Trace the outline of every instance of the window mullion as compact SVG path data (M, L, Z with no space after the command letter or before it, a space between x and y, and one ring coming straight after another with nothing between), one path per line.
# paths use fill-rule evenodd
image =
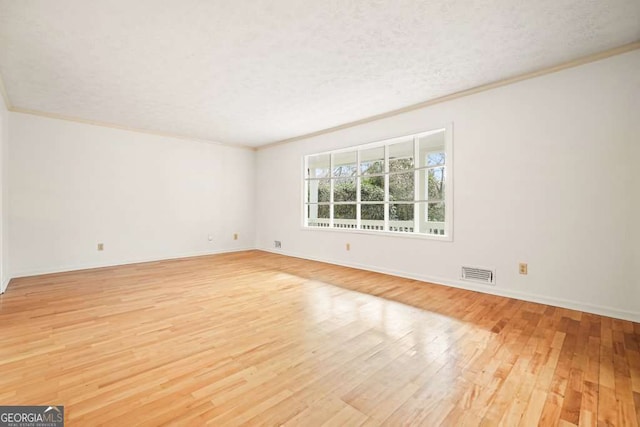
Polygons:
M303 208L304 212L303 213L303 224L304 226L308 226L308 222L309 206L309 187L310 183L308 179L304 179L303 192L304 190L303 199L304 199Z
M360 163L360 150L357 150L356 153L356 229L361 229L361 186Z
M330 229L334 227L334 180L333 175L334 159L334 155L332 154L330 155L329 170L330 191L329 204L330 212L329 225Z
M304 168L303 173L304 177L303 194L303 226L307 227L309 223L309 212L310 206L306 203L309 203L309 187L310 183L309 180L310 176L308 162L308 157L305 157L303 167Z
M415 136L413 140L414 144L414 148L413 152L414 158L414 167L416 168L414 171L414 199L413 208L414 206L413 230L414 234L419 232L419 205L416 201L420 199L419 172L418 168L421 166L421 160L419 157L419 147L418 138Z
M390 219L389 216L390 207L389 200L389 147L386 143L384 146L384 201L384 231L389 231L389 223Z

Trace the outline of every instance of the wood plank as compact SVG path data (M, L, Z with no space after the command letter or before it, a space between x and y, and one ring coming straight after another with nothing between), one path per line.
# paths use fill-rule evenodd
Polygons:
M0 405L64 404L69 425L242 425L499 425L640 425L640 324L585 313L257 251L243 252L130 265L15 279L0 300Z

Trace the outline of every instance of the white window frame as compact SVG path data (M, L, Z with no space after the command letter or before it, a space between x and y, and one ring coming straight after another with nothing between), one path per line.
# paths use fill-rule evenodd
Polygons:
M379 141L351 146L339 149L305 154L302 159L302 226L303 230L325 232L353 233L447 241L453 241L453 204L454 182L453 135L453 125L450 123L443 126L434 127L429 130L391 138ZM418 140L422 137L445 130L445 161L444 165L445 169L444 185L446 190L444 200L445 208L444 235L420 233L414 225L414 232L405 232L389 231L389 208L390 204L389 199L389 145L412 138L414 142L414 180L415 186L414 203L414 222L418 217L418 204L415 200L422 200L418 193L419 189L418 181L420 171L430 169L422 165L423 159L418 159ZM384 201L379 202L384 205L384 230L373 230L361 229L361 200L360 187L361 183L360 158L360 150L384 146L384 169L385 191ZM357 171L356 180L356 228L333 228L334 215L333 186L335 177L330 176L333 172L333 154L356 151L356 167ZM328 203L330 212L329 227L307 226L307 202L306 198L308 193L307 161L310 156L330 155L329 175L330 185L330 199Z

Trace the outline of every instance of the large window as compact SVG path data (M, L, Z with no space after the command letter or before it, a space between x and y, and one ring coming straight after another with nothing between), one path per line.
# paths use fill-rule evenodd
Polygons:
M304 201L304 226L311 228L325 228L398 233L451 238L452 198L452 157L451 128L448 127L408 136L334 151L305 156Z

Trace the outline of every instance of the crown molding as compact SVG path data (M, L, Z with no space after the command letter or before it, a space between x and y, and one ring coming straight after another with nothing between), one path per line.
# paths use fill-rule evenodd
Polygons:
M418 103L405 107L329 128L267 144L256 147L256 151L262 150L322 135L395 116L445 102L475 94L548 74L575 67L632 51L640 49L640 40L632 43L603 51L539 70L525 73L516 76L482 85L458 92Z
M7 110L11 112L26 114L54 119L74 122L96 126L152 135L192 141L217 145L248 150L252 151L256 151L255 147L245 145L224 143L216 141L192 137L185 135L150 130L126 126L110 123L86 119L77 117L18 107L12 105L9 98L1 74L0 76L0 93L4 101Z
M77 117L24 108L13 106L9 98L1 74L0 76L0 93L4 101L7 110L12 112L37 116L53 119L62 120L102 127L104 127L132 132L192 141L211 144L228 147L243 149L252 151L256 151L255 147L245 145L224 143L216 141L193 137L187 135L175 134L166 132L156 131L132 127L110 123L81 118Z
M60 120L68 121L90 125L146 134L151 135L192 141L228 147L256 151L255 147L245 145L224 143L216 141L193 137L186 135L150 130L132 127L105 122L98 121L54 113L11 106L8 110L12 112L37 116Z

